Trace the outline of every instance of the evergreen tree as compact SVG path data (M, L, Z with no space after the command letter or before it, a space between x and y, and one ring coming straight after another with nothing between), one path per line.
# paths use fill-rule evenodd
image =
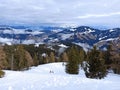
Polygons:
M8 69L14 70L13 69L13 65L14 53L14 49L15 49L14 45L10 46L9 45L5 45L4 48L4 49L6 56L6 60L8 64Z
M0 70L0 78L4 77L5 73L4 71Z
M55 62L55 56L53 52L51 52L50 55L50 63Z
M111 61L112 59L111 70L112 68L115 74L120 74L120 36L118 40L119 41L112 41L111 46L110 57Z
M14 63L14 69L17 70L21 70L28 69L29 66L28 63L27 59L26 59L24 47L22 45L18 45L14 51L15 51L14 56L14 60L13 65Z
M0 69L7 69L9 65L6 59L6 55L3 49L3 46L0 46Z
M65 51L62 55L62 60L63 62L67 62L68 60L68 56L66 52Z
M41 56L40 61L41 64L44 64L49 62L49 58L47 54L45 53L44 52Z
M33 58L34 62L34 64L35 66L39 65L39 60L38 62L37 54L35 54Z
M87 56L88 54L87 59L87 61L85 71L86 76L89 78L94 78L98 79L99 78L100 79L105 77L106 76L106 72L105 61L103 58L103 56L102 52L98 51L96 48L96 46L94 46L92 50L89 52L88 52Z
M44 63L48 63L49 62L49 58L47 54L46 55L44 58Z
M74 46L72 46L68 52L68 57L69 59L66 65L66 73L73 74L78 74L79 72L79 54L78 49Z
M67 62L68 60L68 56L66 52L65 51L62 55L62 61L64 66L64 62Z
M104 55L105 63L106 64L108 69L109 69L109 65L112 64L111 55L111 53L110 53L112 49L112 46L110 45L108 45L107 50Z
M24 68L26 68L27 64L27 61L25 59L25 51L22 45L21 45L17 47L19 56L19 68L20 70Z
M107 74L107 69L105 63L104 55L102 51L100 51L99 56L99 74L98 75L100 79L105 77Z

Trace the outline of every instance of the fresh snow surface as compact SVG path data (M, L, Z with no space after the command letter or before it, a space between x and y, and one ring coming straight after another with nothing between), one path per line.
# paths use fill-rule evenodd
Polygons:
M120 90L120 76L115 74L109 73L107 77L103 79L99 80L100 79L90 79L85 77L84 72L83 70L80 70L80 74L78 75L70 75L65 73L65 66L62 65L62 63L53 63L51 64L40 65L37 67L32 67L30 70L26 71L12 71L4 70L6 74L5 77L1 78L0 79L0 90ZM50 72L51 70L51 74Z
M40 43L35 43L35 47L40 47L38 46L45 43L42 42L38 42Z
M74 31L73 32L77 30L73 28L71 28L70 31Z
M31 40L33 39L29 40L25 40L21 43L26 44L30 45L28 44L34 44L35 42L35 40Z
M119 37L117 38L110 38L105 40L101 40L100 42L107 41L111 41L119 39Z
M112 29L108 32L112 32L116 30L112 30Z
M104 37L98 39L101 40L107 37L108 36L104 36Z
M52 30L52 32L57 33L62 31L62 29L58 29L56 30Z
M86 52L93 47L91 47L91 46L85 43L74 43L77 45L81 46Z
M62 40L65 40L69 38L75 34L73 33L69 34L62 34L61 36Z
M80 33L83 34L87 34L92 32L96 32L94 30L88 29L87 31Z
M89 33L94 32L96 31L89 29L88 30Z
M61 47L67 48L69 47L63 44L58 45Z

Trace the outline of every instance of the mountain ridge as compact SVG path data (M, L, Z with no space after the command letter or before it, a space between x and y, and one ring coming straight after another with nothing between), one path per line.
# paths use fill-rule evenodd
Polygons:
M51 43L61 43L65 42L74 43L82 43L89 45L89 46L98 45L98 47L102 47L105 43L106 46L110 41L118 39L120 36L120 28L115 28L111 29L103 30L96 29L88 26L81 26L68 28L54 27L50 27L50 30L49 27L43 28L39 30L29 29L27 26L26 28L21 26L18 30L18 27L17 29L9 26L4 26L6 27L0 27L0 43L3 44L27 44L44 43L46 44ZM99 43L102 42L102 44L104 40L104 44L99 46L98 42Z

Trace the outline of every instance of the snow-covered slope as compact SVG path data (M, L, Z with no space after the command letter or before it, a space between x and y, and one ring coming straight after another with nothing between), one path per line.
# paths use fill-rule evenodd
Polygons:
M6 71L5 69L6 74L5 77L0 79L0 90L102 90L120 90L120 76L118 75L112 74L108 74L108 75L105 79L99 80L93 79L89 79L85 77L84 72L83 70L80 70L80 74L78 75L70 75L65 73L65 66L62 66L62 63L53 63L51 64L41 65L37 67L32 67L30 70L26 71ZM55 73L50 73L50 70L54 72Z

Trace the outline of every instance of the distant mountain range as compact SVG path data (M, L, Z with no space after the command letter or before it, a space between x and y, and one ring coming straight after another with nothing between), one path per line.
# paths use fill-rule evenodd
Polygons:
M115 40L119 40L120 36L120 28L116 28L105 30L101 30L93 28L87 26L73 27L68 27L65 28L61 27L42 27L42 26L37 29L33 28L31 28L23 26L1 26L0 29L0 43L3 44L10 44L8 45L15 44L43 44L41 43L48 44L63 44L74 43L81 46L85 48L90 48L94 45L96 45L101 48L107 47L105 46L108 45L110 41Z

